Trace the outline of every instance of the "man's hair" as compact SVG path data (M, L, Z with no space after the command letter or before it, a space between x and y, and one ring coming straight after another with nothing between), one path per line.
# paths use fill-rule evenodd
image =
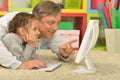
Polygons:
M61 12L61 8L55 3L51 1L43 1L39 3L34 7L34 8L32 12L33 14L41 19L43 16L55 15Z
M28 24L30 19L31 20L36 17L32 14L27 13L23 12L19 12L21 13L17 13L12 20L8 23L8 27L9 33L12 32L13 33L17 33L17 29L20 27L26 27L26 24Z

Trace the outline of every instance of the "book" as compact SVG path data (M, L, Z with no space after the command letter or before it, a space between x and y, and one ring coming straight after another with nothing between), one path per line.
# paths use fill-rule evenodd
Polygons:
M56 62L58 63L49 63L47 64L47 68L42 68L38 70L43 71L49 72L53 71L62 65L62 63L58 62L60 63Z

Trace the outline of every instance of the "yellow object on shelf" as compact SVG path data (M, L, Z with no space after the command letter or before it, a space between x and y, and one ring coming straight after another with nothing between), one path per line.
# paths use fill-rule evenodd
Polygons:
M33 8L40 2L43 0L30 0L31 6Z
M8 12L6 11L0 11L0 16L2 16L6 14Z
M63 0L63 4L65 9L81 9L82 1L83 0Z
M62 13L86 13L87 12L86 9L87 0L80 0L81 4L81 8L76 9L78 8L74 9L68 9L66 8L62 9ZM76 0L72 0L74 1ZM63 0L63 1L64 1L65 0ZM72 2L71 1L71 3L72 3Z

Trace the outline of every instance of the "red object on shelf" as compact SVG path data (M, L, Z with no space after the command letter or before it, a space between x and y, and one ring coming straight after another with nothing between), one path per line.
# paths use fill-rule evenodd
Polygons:
M0 11L7 11L8 9L8 0L4 0L4 4L3 8L0 8Z
M110 20L109 13L106 6L103 6L102 10L103 10L105 16L108 26L109 29L112 29L112 25Z
M91 9L95 10L99 10L100 8L99 9L99 4L104 4L105 0L91 0Z
M80 45L83 38L86 28L86 21L87 23L86 19L87 15L86 13L62 13L62 16L67 17L74 17L75 18L74 25L74 29L80 30L80 41L79 43Z

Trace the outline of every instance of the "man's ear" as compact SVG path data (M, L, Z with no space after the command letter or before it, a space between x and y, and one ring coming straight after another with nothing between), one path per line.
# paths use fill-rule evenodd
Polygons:
M24 35L28 33L27 32L25 28L21 27L18 29L18 31L20 35Z

